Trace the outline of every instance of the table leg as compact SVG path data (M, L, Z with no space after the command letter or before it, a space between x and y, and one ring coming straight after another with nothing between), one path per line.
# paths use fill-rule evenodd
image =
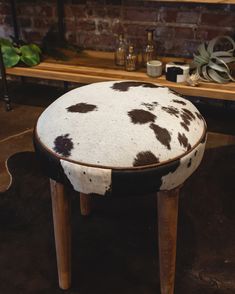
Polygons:
M64 185L60 184L53 180L50 180L51 193L53 214L54 230L56 251L59 283L60 288L65 289L69 288L71 284L71 235L70 212L70 199L65 194L65 190Z
M91 196L86 194L80 193L80 207L81 215L86 216L90 215L92 208Z
M176 255L177 229L178 208L179 188L169 191L160 191L158 194L158 226L159 248L160 272L160 276L161 294L173 294L174 292L175 269Z

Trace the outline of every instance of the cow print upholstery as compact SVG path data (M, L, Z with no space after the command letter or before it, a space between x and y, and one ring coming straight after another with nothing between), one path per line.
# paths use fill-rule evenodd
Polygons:
M206 125L204 119L192 103L167 88L153 84L129 81L95 83L72 90L58 99L47 108L39 118L35 130L34 141L36 151L45 170L49 177L59 182L71 184L75 190L88 194L94 193L102 195L109 193L115 194L136 193L144 193L172 189L180 185L191 175L201 162L205 147L206 139Z

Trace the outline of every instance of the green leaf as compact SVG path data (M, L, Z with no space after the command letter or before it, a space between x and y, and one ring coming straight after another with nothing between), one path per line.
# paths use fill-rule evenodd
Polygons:
M211 54L211 58L216 57L232 57L233 55L233 53L228 51L216 51L217 52L214 52Z
M0 45L3 46L8 46L12 47L13 46L11 42L11 41L8 40L3 38L0 38Z
M210 61L208 65L209 67L220 72L225 72L225 73L229 72L229 69L226 64L220 65L212 61Z
M40 57L38 53L29 46L27 45L25 45L20 47L21 55L22 53L20 60L21 58L21 61L25 63L25 64L29 66L33 66L37 65L40 61Z
M194 58L195 64L196 62L199 66L200 65L208 63L208 60L205 59L201 56L195 55L194 53Z
M29 44L28 46L33 50L39 54L42 54L42 52L40 48L40 47L35 44Z
M219 39L219 37L215 38L209 41L208 43L207 50L209 54L212 54L214 50L214 47L217 42Z
M204 78L208 81L212 81L211 77L209 76L207 70L208 70L207 65L204 65L202 68L202 73Z
M13 47L6 46L2 46L2 51L4 64L6 68L9 68L14 66L19 62L20 58L20 56L18 55Z
M227 83L231 80L230 79L228 76L227 78L223 77L214 70L213 69L209 69L208 72L208 73L210 76L210 78L218 83Z
M220 57L220 60L226 63L228 63L235 62L235 57Z
M199 45L198 50L199 54L200 52L201 57L202 57L207 60L207 58L208 60L210 56L207 50L206 51L205 43L201 43L203 44Z

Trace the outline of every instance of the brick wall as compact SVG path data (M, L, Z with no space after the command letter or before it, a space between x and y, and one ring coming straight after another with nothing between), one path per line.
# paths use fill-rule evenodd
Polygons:
M123 31L129 40L135 44L137 48L141 48L145 42L146 34L145 30L150 27L156 28L154 37L159 55L178 56L191 56L199 44L204 40L208 40L218 35L225 34L235 37L235 5L188 4L176 3L157 3L152 1L104 0L93 1L73 0L65 0L65 15L66 37L72 44L76 44L85 48L103 50L113 50L117 34ZM20 32L22 38L28 41L40 43L41 39L47 32L49 28L56 25L56 0L47 1L31 0L17 0L18 21L21 28ZM0 0L0 36L6 36L12 34L9 1Z

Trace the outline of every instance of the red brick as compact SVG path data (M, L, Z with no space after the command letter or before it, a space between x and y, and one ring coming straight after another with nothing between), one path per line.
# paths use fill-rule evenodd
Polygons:
M174 36L174 28L165 26L157 26L154 34L156 38L162 37L163 38L173 38Z
M0 23L2 26L5 22L5 17L4 17L0 15Z
M99 32L101 32L106 31L110 29L110 23L106 21L99 21L97 27Z
M92 15L95 17L101 18L105 18L107 14L107 11L105 6L97 7L96 6L91 8L92 10Z
M124 25L124 28L127 35L129 35L137 37L142 37L147 39L147 33L146 31L149 26L147 25L141 25L131 24L128 24Z
M92 20L80 20L79 22L78 20L77 29L80 31L95 31L96 27L96 25L94 21Z
M205 13L202 15L201 22L202 25L209 25L213 27L216 26L221 26L234 27L235 21L235 13L234 11L230 11L232 12L224 13L222 12L217 14L213 13Z
M21 4L17 5L17 15L24 16L31 16L35 15L35 11L34 8L35 8L33 4L29 5L30 4L25 5L27 4L23 4L19 3Z
M74 32L66 32L65 37L67 41L71 44L76 44L76 33Z
M123 16L124 20L131 21L140 21L149 22L153 22L157 20L157 12L158 11L149 9L143 8L125 8L123 12Z
M52 19L46 18L35 18L34 20L34 24L35 28L43 28L48 29L46 28L50 29L49 28L54 21Z
M35 11L36 15L38 15L42 17L52 17L53 15L53 11L52 6L48 6L48 5L43 4L39 6L37 6L35 7Z
M111 22L111 32L116 35L121 35L119 34L124 33L124 27L125 27L122 22L119 21L121 20L115 20Z
M75 31L76 31L77 24L76 21L75 17L70 17L72 18L65 18L64 21L66 29L67 30L72 31L70 30Z
M116 7L110 6L108 7L107 8L107 17L114 18L119 18L121 15L121 5L120 7Z
M178 14L178 10L174 9L168 9L164 8L163 10L162 8L159 14L159 18L161 22L166 23L172 23L176 22L177 16Z
M189 11L181 11L183 12L178 12L177 15L176 22L180 23L197 24L199 20L200 14L199 12Z
M1 3L0 6L0 15L7 15L11 13L11 10L9 5Z
M72 17L74 16L81 19L81 18L85 18L86 16L85 10L85 6L71 5L66 5L65 8L65 17Z
M31 31L30 32L24 31L22 32L23 36L23 39L28 42L32 42L41 43L41 41L44 35L43 34L39 32L35 32Z
M115 42L116 40L113 34L109 35L97 35L85 33L82 32L77 35L78 45L79 46L86 49L106 50L113 50L115 46Z
M196 51L198 46L199 46L200 42L192 40L183 40L185 41L174 39L169 40L163 39L162 40L158 40L158 45L159 51L158 49L159 54L167 56L168 55L179 57L192 57L192 54Z
M27 18L23 17L25 18L18 18L19 23L20 27L24 27L23 28L27 27L31 27L31 25L32 23L30 18Z
M194 36L192 28L184 27L175 27L175 38L178 39L193 39Z
M201 27L197 29L195 35L196 39L203 41L208 40L210 40L220 35L229 35L233 37L235 30L232 30L234 31L221 27L222 28L217 27L213 28L205 28Z
M10 16L6 16L4 19L4 23L11 26L13 25L12 17Z

